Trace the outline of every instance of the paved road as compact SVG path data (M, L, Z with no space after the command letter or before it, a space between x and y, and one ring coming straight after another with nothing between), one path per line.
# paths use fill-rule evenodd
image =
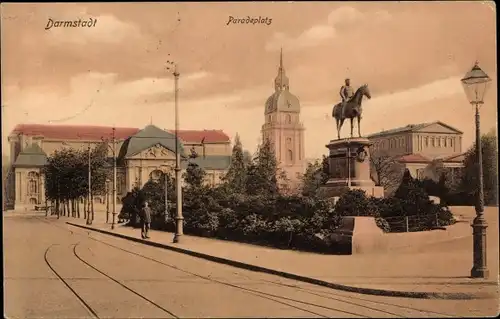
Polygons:
M490 300L459 301L441 300L426 300L370 296L337 291L265 274L246 271L173 252L103 235L87 232L67 225L53 217L46 218L42 213L4 217L5 311L7 318L114 318L259 317L439 317L492 315L496 313L497 302Z

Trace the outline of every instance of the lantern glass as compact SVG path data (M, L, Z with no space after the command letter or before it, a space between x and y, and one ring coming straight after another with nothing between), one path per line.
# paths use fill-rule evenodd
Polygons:
M467 98L471 104L482 104L484 101L484 97L489 88L491 84L491 80L487 74L479 68L478 64L476 63L470 72L469 71L461 81Z

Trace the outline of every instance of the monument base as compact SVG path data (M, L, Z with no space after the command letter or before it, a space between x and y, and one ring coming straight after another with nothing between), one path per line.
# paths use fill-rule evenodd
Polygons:
M335 140L331 140L326 146L329 150L329 180L319 189L319 196L326 198L339 197L350 189L359 189L364 190L367 196L379 197L384 197L384 191L383 187L376 186L370 175L370 147L372 143L367 138L351 138Z
M343 219L342 224L331 236L332 244L338 247L343 247L343 252L350 254L364 254L385 251L385 241L386 239L383 232L376 224L374 217L345 216Z

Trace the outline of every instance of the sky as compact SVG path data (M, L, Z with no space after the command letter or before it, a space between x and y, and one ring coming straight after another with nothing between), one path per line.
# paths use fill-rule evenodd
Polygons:
M8 152L7 136L18 123L110 125L141 128L151 123L162 128L174 128L174 76L166 69L167 61L176 61L179 72L179 116L181 129L223 129L232 139L238 132L245 148L254 152L259 142L261 126L264 122L264 102L273 93L279 62L279 52L282 47L286 73L290 80L290 89L301 101L301 119L305 127L305 149L307 158L318 158L327 151L325 145L336 136L335 123L331 116L332 106L339 102L339 88L347 76L355 88L367 83L373 99L363 101L362 135L410 124L441 121L464 132L463 149L469 147L474 139L474 111L466 99L460 80L477 60L493 81L481 110L481 128L485 133L496 128L497 111L496 36L496 5L492 2L289 2L208 3L155 3L1 4L1 40L2 154ZM90 20L96 20L94 27L46 29L49 20ZM229 19L267 19L270 23L240 24L228 23ZM350 128L347 121L341 134L347 136Z

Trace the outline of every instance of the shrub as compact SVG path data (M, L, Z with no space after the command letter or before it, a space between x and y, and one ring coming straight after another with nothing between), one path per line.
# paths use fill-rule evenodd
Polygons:
M346 216L372 216L373 213L369 211L371 207L369 199L366 194L363 190L353 189L348 191L341 196L336 204L334 209L339 215Z
M378 217L374 220L376 221L376 225L380 228L385 232L390 232L391 230L390 224L384 219L380 217Z

